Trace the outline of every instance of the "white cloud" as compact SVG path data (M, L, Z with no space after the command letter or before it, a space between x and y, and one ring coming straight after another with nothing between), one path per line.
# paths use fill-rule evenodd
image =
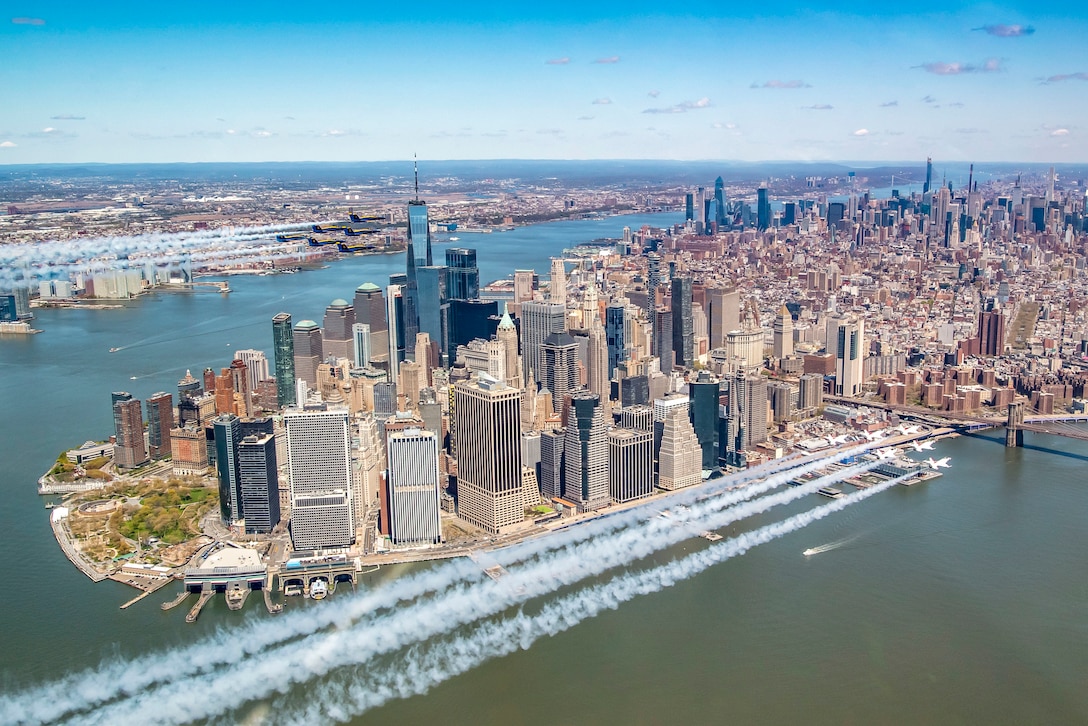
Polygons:
M4 140L6 141L0 142L0 148L13 148L18 147L16 143L8 140Z
M1065 136L1069 135L1070 131L1065 128L1059 128L1051 131L1050 136L1055 137Z
M609 105L612 103L611 99L606 97L605 97L595 99L592 103L595 105Z
M865 128L860 128L853 132L853 135L857 137L861 137L869 135L869 130Z

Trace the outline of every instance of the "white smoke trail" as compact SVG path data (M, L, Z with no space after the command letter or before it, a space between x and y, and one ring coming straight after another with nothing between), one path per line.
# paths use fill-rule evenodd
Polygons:
M277 233L308 230L310 225L293 224L252 227L226 228L177 233L152 233L129 236L113 236L56 241L0 245L0 289L33 285L37 280L67 279L73 274L98 270L142 269L149 265L168 265L191 261L196 266L220 260L242 263L289 257L300 246L300 242L281 243L274 240Z
M359 618L465 581L481 577L477 568L464 561L442 565L437 570L402 578L391 586L342 601L335 601L318 610L296 613L277 621L261 621L163 656L148 656L125 663L105 664L96 671L79 673L28 693L18 702L29 709L9 711L14 704L0 704L0 713L21 714L19 720L49 721L69 711L137 693L155 683L165 683L193 673L202 673L232 662L240 656L252 656L272 645L307 635L334 624L345 627ZM579 527L491 553L501 564L507 565L625 527L645 524L648 510L655 511L710 495L702 486L668 499L650 501L647 505L586 523ZM805 461L758 484L699 503L706 512L721 508L774 488L792 478L827 465L832 460L859 452L864 446L830 457ZM581 577L587 576L580 549L567 556L564 566ZM669 522L651 519L651 528L671 530L674 536L669 542L688 536ZM717 490L730 487L755 475L755 468L743 476L717 480ZM783 469L784 465L761 467L760 473L767 474ZM649 542L643 527L634 539ZM849 470L836 474L833 480L852 475ZM822 481L804 488L806 492L826 483ZM785 492L791 499L801 495ZM78 699L68 697L77 693Z
M21 702L34 705L19 718L0 700L0 714L8 713L6 720L51 721L72 709L92 706L118 697L136 694L154 684L210 670L260 652L271 645L308 635L335 624L342 626L365 616L421 597L430 592L438 593L460 582L480 580L480 568L466 560L447 562L430 571L401 578L380 590L361 593L347 600L332 600L318 609L289 613L275 621L261 620L174 651L167 657L157 654L122 662L104 663L94 670L80 672L27 692ZM499 563L505 566L636 524L670 506L689 504L698 497L709 497L757 478L788 470L790 476L800 476L856 451L852 450L833 457L774 462L710 482L711 486L696 487L666 498L656 498L629 510L597 519L490 553ZM738 490L721 503L725 506L764 492L781 484L777 481ZM79 696L75 707L69 702L71 694Z
M908 474L726 541L656 568L619 576L604 584L587 588L549 603L536 615L520 614L497 623L490 622L479 625L469 634L440 644L411 650L391 668L347 679L326 680L308 691L305 706L285 713L287 702L271 709L285 722L305 724L345 721L390 700L424 693L432 687L492 659L529 647L538 639L563 632L606 610L613 609L639 596L658 592L697 575L715 565L744 554L752 548L786 535L892 487L914 475Z
M579 550L558 554L523 570L512 572L498 582L489 582L456 588L439 600L416 604L352 629L334 631L260 653L240 665L161 686L131 699L103 707L82 719L93 723L130 722L152 717L161 723L213 717L235 706L241 693L251 700L288 687L292 684L322 675L348 662L363 662L379 654L395 651L487 616L494 615L519 602L540 596L617 566L631 563L688 538L687 529L674 526L670 521L654 519L648 525L662 530L651 536L640 530L614 540L595 540ZM716 528L765 511L877 465L872 462L833 474L800 487L756 500L706 518L693 508L691 526ZM712 508L711 502L699 505Z

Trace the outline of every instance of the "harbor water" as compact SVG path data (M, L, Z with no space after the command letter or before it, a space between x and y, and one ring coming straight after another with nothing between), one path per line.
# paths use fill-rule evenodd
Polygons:
M1082 723L1088 720L1088 526L1087 444L1067 439L1028 433L1024 449L1005 450L1000 432L940 441L932 455L952 459L942 478L908 488L897 487L664 590L629 602L557 635L446 681L421 696L395 701L356 718L357 723L529 724L788 723ZM403 255L350 257L327 268L290 275L233 277L231 293L156 294L111 310L41 310L35 322L44 334L0 340L0 457L0 574L8 585L0 641L2 692L7 694L118 658L162 652L267 615L258 597L233 613L214 597L196 624L185 624L181 609L162 613L158 605L177 595L173 585L120 612L136 591L115 582L92 583L65 559L53 537L35 481L62 450L110 434L109 392L126 389L139 398L174 387L186 369L223 368L238 348L271 349L271 317L280 311L319 321L327 304L367 281L385 286L390 273L403 271ZM483 282L525 267L547 275L548 258L579 242L620 234L623 227L680 221L671 214L543 224L494 234L460 233L457 245L477 248ZM708 544L699 538L660 555L666 559ZM241 714L277 721L266 703ZM744 527L779 521L788 511L764 514ZM394 574L384 569L361 583L372 588ZM305 701L309 688L303 684L287 698Z

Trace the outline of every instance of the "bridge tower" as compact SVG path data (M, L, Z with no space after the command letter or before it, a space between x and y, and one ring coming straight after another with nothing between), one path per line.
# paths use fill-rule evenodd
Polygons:
M1024 402L1008 403L1008 419L1006 427L1006 448L1023 447L1024 437L1024 433L1021 427L1024 423Z

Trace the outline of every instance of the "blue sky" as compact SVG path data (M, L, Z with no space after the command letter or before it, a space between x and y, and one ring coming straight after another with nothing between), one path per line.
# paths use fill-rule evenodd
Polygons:
M727 3L517 3L462 5L422 2L368 9L367 3L162 3L106 3L108 7L13 0L0 24L0 163L348 160L514 158L595 158L871 160L1088 161L1088 51L1088 9L1078 4L991 3L933 11L931 2L891 7L876 3L753 3L734 9Z

